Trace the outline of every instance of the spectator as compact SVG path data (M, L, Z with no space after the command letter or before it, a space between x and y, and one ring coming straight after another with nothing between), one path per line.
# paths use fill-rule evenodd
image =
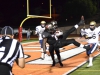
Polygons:
M30 40L31 31L30 28L27 30L27 40Z

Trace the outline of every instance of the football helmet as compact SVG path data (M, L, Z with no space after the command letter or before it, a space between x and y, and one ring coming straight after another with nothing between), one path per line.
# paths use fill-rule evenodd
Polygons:
M96 23L95 21L91 21L90 24L90 29L93 31L95 29Z
M46 22L45 21L41 21L41 24L45 24Z
M53 27L52 23L48 23L47 25L46 23L46 28L49 30L53 29Z
M41 21L41 26L44 27L45 27L46 22L45 21Z
M59 26L57 26L57 21L54 20L50 22L52 23L52 24L55 29Z
M57 24L57 21L54 20L50 22L54 25Z
M95 21L91 21L90 24L91 25L96 26L96 22Z

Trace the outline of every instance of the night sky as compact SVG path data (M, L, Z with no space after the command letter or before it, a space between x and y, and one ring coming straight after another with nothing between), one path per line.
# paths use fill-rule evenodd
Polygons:
M2 14L6 16L13 16L21 12L26 11L27 7L27 3L26 5L27 0L0 0L0 8L1 12L0 10L0 16ZM30 5L32 5L34 9L34 6L38 6L37 7L43 2L44 2L44 4L48 4L48 0L28 0L30 1ZM60 0L52 0L52 2L53 6L57 6L58 4L58 6L63 2ZM56 1L57 1L57 2L56 3ZM61 1L61 2L60 3L60 1ZM46 6L47 6L48 5L46 5Z
M8 25L15 26L15 25L19 26L19 25L24 18L26 18L27 10L27 0L0 0L0 11L1 9L0 14L0 25L1 27L7 24ZM29 5L32 5L33 4L33 6L30 6L34 8L34 6L39 6L39 2L40 3L43 1L45 3L47 3L48 6L48 2L46 2L47 0L30 0L31 3L33 3ZM55 6L62 5L62 4L64 0L63 1L61 0L52 0L52 5Z

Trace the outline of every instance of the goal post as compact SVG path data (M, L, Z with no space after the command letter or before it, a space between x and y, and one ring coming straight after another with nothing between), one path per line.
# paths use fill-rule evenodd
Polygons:
M51 4L51 0L48 0L48 2L49 4L48 5L49 7L48 10L49 10L49 13L48 12L49 16L44 16L44 15L34 15L34 14L30 14L30 1L32 1L32 0L27 0L27 17L21 23L19 28L19 40L21 42L22 41L22 26L24 24L25 21L31 18L47 18L47 19L51 19L52 17L51 17L51 6L53 5ZM34 0L33 1L34 1ZM41 0L40 0L41 1ZM45 0L44 1L45 1ZM47 1L47 0L46 1Z

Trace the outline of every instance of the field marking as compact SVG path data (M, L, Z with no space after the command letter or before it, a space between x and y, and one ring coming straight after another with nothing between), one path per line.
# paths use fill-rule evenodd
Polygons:
M79 48L70 49L72 50L67 50L63 52L60 52L61 58L62 61L74 56L85 51L85 49L81 48L77 47ZM51 56L50 58L49 56L47 57L43 60L39 59L32 60L27 62L27 64L52 64ZM58 64L58 60L56 54L54 54L55 58L55 60Z
M24 50L24 52L41 52L43 50Z
M83 64L79 65L78 66L68 73L69 74L70 73L79 67L86 63L88 61L84 61L86 62L83 62ZM34 69L37 70L42 70L40 69ZM66 75L68 74L64 74L62 75ZM45 68L44 70L46 70Z
M78 71L88 71L86 72L91 71L100 71L100 70L75 70Z

